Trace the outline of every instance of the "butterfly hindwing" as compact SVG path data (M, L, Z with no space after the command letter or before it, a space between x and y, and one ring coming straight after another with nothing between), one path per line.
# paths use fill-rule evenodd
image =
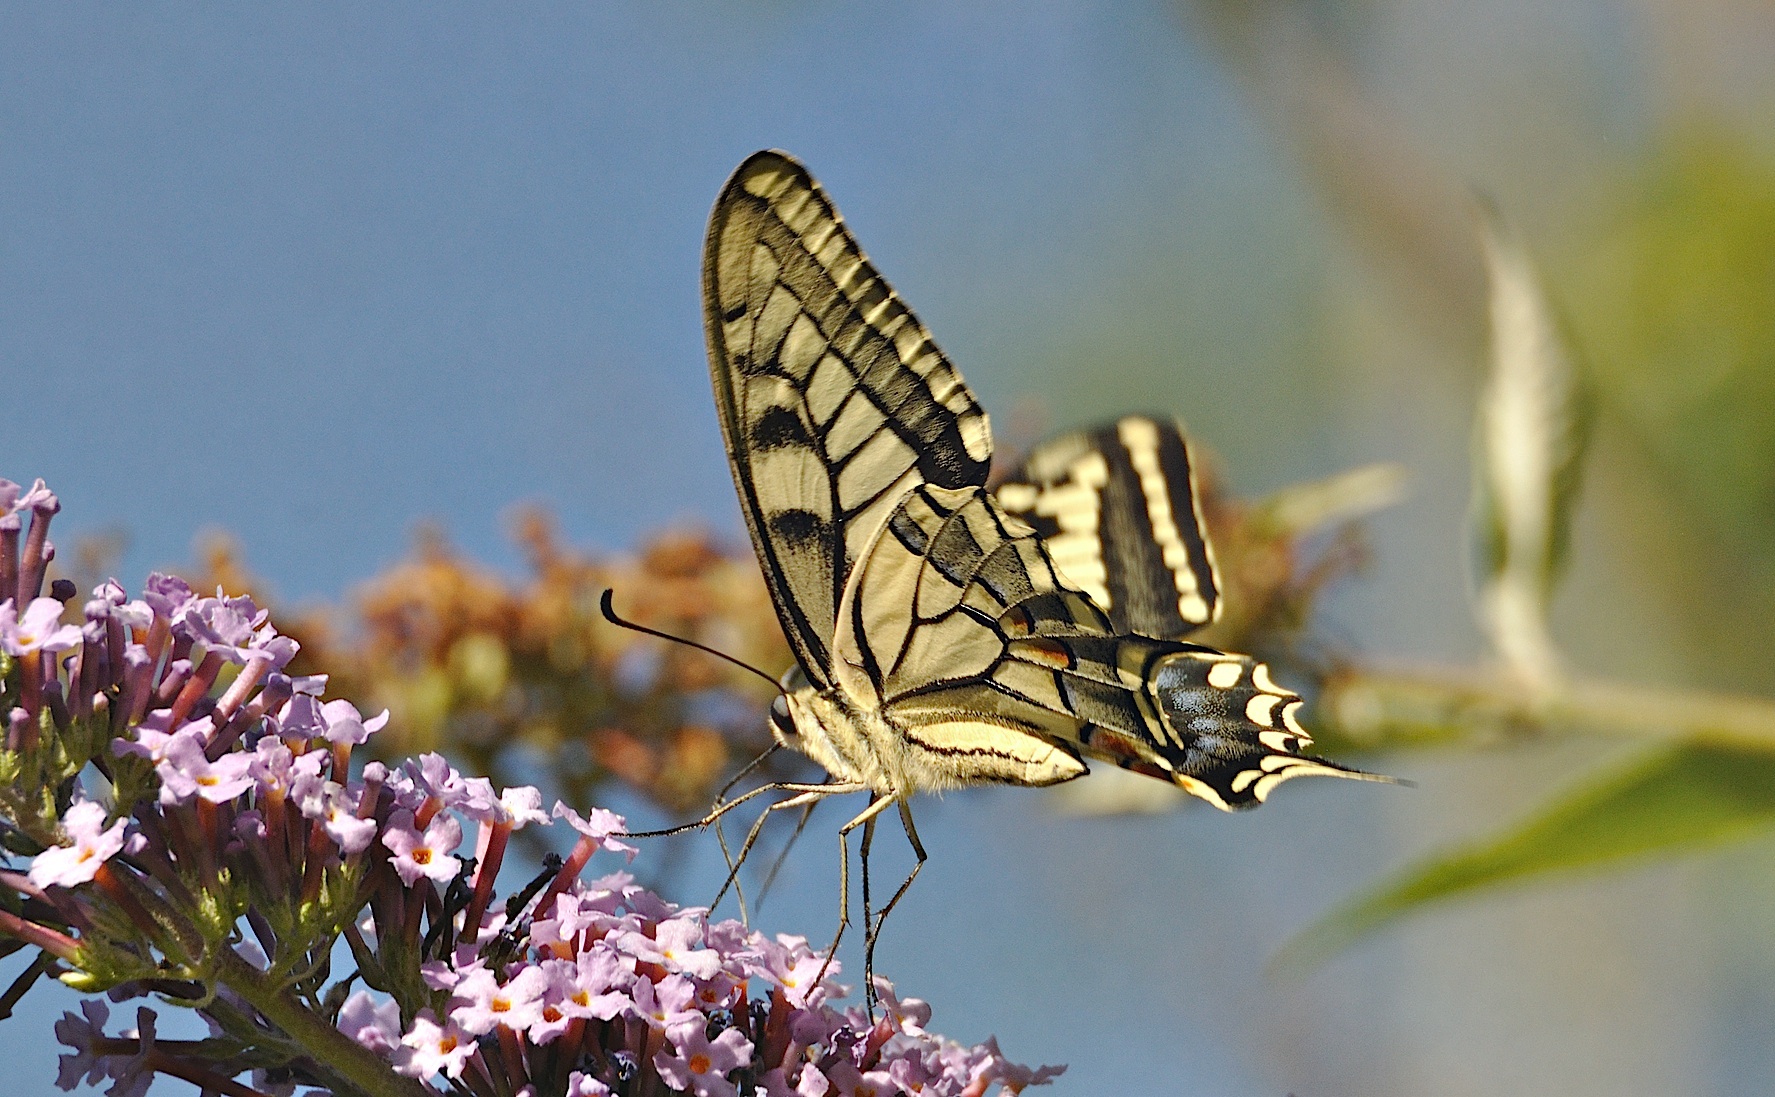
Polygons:
M1000 503L1036 528L1061 571L1104 608L1117 631L1178 640L1214 620L1219 610L1219 584L1211 545L1203 529L1189 445L1174 421L1130 415L1104 428L1065 435L1040 445L996 492Z
M831 680L830 640L846 578L863 545L903 494L921 483L960 488L984 482L992 449L987 418L928 332L869 263L823 190L800 164L781 153L761 151L738 168L716 202L704 251L705 319L716 398L742 508L786 634L811 682L825 687Z
M907 493L860 558L843 598L835 644L838 684L854 696L871 699L900 732L907 750L957 783L985 780L1044 785L1083 773L1082 754L1173 782L1226 810L1252 806L1288 777L1310 774L1360 776L1337 765L1297 753L1311 741L1295 719L1301 698L1275 685L1263 664L1192 644L1119 634L1088 596L1069 587L1032 531L981 489L942 489L926 485Z
M1017 659L1010 650L1018 607L1047 599L1059 608L1069 603L1095 629L1106 624L1085 597L1062 587L1033 533L997 506L983 488L948 489L925 484L906 493L862 555L843 597L835 644L838 687L878 711L897 732L900 765L923 787L945 788L983 781L1045 786L1086 772L1064 732L1075 722L1064 710L1049 676L1036 685L1047 692L1030 699L1015 688Z

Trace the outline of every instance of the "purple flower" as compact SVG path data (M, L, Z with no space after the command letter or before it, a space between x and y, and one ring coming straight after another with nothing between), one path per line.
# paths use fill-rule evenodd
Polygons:
M781 987L789 1003L799 1009L812 1009L835 991L837 986L831 979L841 971L841 964L834 959L828 967L824 956L813 951L801 936L780 935L776 942L760 940L758 964L753 968L755 973ZM828 977L824 982L818 981L822 969Z
M351 702L340 699L325 703L322 707L328 724L327 739L332 742L356 745L367 741L370 736L383 729L389 721L390 713L386 708L379 714L366 720Z
M109 1076L105 1056L96 1053L93 1048L94 1041L105 1039L103 1028L109 1018L109 1007L100 999L85 999L80 1004L83 1017L68 1011L54 1026L55 1035L62 1044L72 1049L72 1053L60 1057L57 1084L62 1090L72 1090L83 1081L90 1087Z
M461 1076L467 1059L477 1049L474 1039L452 1020L440 1026L429 1009L420 1010L412 1026L402 1038L402 1044L412 1052L406 1062L395 1067L400 1073L422 1079L428 1078L441 1071L453 1079Z
M160 801L168 805L188 802L196 796L212 803L224 803L242 794L255 783L251 773L255 757L233 750L212 763L206 756L201 733L189 725L165 742L163 757L155 769L161 780Z
M541 792L533 786L510 786L501 793L499 799L501 815L495 822L509 822L513 830L518 830L529 824L548 825L550 816L540 808Z
M145 601L129 601L123 587L113 578L93 589L93 599L87 602L83 608L85 618L90 622L113 620L126 627L145 628L152 623L153 612Z
M244 842L265 842L269 832L262 813L256 810L239 811L234 818L233 833Z
M974 1078L988 1077L991 1084L996 1084L1010 1090L1014 1093L1030 1085L1047 1084L1051 1079L1065 1073L1066 1065L1052 1066L1047 1065L1034 1069L1011 1062L1004 1057L998 1046L996 1037L990 1035L976 1050L985 1054Z
M143 599L157 617L172 621L181 617L186 606L197 598L191 587L178 577L156 572L149 575L144 585Z
M442 886L457 876L461 862L450 854L460 845L462 838L462 825L452 816L442 812L433 819L422 835L416 828L413 814L404 808L392 815L381 841L395 854L392 864L404 884L410 887L421 877L427 877Z
M459 811L472 819L493 821L500 813L499 798L486 778L466 778L437 753L428 753L404 763L397 772L391 775L388 786L399 802L414 807L427 800L435 800L445 809Z
M323 750L312 750L294 757L290 765L288 795L298 802L305 798L318 793L327 780L322 771L328 768L331 754Z
M502 1025L515 1031L527 1029L543 1020L543 997L548 985L548 976L538 965L525 965L516 975L501 985L490 970L481 969L463 978L454 989L454 997L463 1001L450 1010L450 1018L466 1032L478 1036L487 1034Z
M629 860L633 860L638 850L635 846L616 840L612 835L627 834L626 821L622 816L601 808L592 808L584 818L563 802L558 800L553 809L554 817L566 819L569 825L597 846L613 852L624 852Z
M546 984L543 992L539 1019L529 1027L525 1034L530 1043L541 1046L558 1038L566 1032L575 1018L569 1011L568 998L573 989L575 964L566 960L548 958L540 961L537 968L545 975Z
M278 736L268 734L259 739L253 748L252 763L249 771L261 792L288 791L294 779L293 764L296 758Z
M14 601L10 598L0 605L0 649L15 657L29 655L40 651L52 653L69 650L81 643L80 627L60 624L63 605L53 598L37 598L32 601L21 618L17 613Z
M277 730L283 736L312 739L324 736L327 728L322 704L318 697L297 691L284 703L277 714Z
M824 1072L835 1089L848 1097L893 1097L901 1091L887 1070L862 1070L850 1062L841 1060L824 1068Z
M560 970L564 979L562 1009L568 1016L609 1020L626 1010L638 1008L625 992L636 980L631 960L600 944L584 951L571 963L560 961L565 966Z
M367 721L363 719L358 709L348 700L321 702L317 696L297 691L279 712L278 725L282 734L310 738L324 738L331 742L358 746L385 726L389 718L388 710Z
M671 1026L691 1021L701 1024L706 1020L700 1012L692 1008L696 998L695 985L688 979L679 975L670 975L656 983L644 978L636 979L632 993L634 1006L631 1012L656 1030L664 1030Z
M135 1055L104 1054L95 1050L95 1043L108 1039L102 1029L109 1017L109 1008L101 1001L90 999L80 1003L84 1018L67 1013L54 1025L58 1040L73 1049L74 1054L61 1056L56 1085L65 1090L72 1090L83 1081L90 1087L107 1077L115 1080L107 1092L113 1097L143 1097L156 1073L147 1065L155 1044L155 1013L146 1007L138 1009L138 1030L123 1032L120 1038L139 1040L138 1050Z
M135 738L118 737L112 740L112 752L119 757L131 754L139 756L158 766L164 761L173 742L181 736L194 737L201 741L212 727L211 721L206 718L185 723L175 732L166 731L172 714L167 710L161 709L149 714L134 730Z
M468 962L454 964L444 960L428 961L420 965L421 977L429 988L436 990L452 990L466 977L485 966L479 959L472 959Z
M887 1074L899 1091L907 1093L921 1093L941 1076L933 1072L923 1055L914 1050L909 1053L900 1055L887 1063Z
M28 875L31 882L39 887L56 886L70 888L93 879L101 865L124 848L128 820L120 818L105 830L106 809L95 801L82 801L71 806L63 816L63 827L74 845L50 847L33 859Z
M448 808L468 795L466 780L441 754L431 752L422 755L417 759L409 759L401 768L402 774L410 780L414 788L427 797L437 799Z
M296 654L298 646L294 640L276 635L276 630L267 624L268 612L259 609L250 597L224 597L219 589L217 597L196 599L186 604L175 624L194 640L231 662L244 664L256 659L268 660L273 667L282 667Z
M134 1030L127 1030L120 1036L139 1040L138 1052L132 1056L112 1056L109 1066L110 1075L116 1080L107 1092L108 1097L144 1097L153 1082L156 1072L149 1064L156 1038L155 1027L156 1015L149 1007L138 1007L138 1027Z
M361 790L354 794L335 782L326 781L301 796L299 807L303 816L321 823L325 832L345 855L354 855L369 847L379 824L372 818L361 818L356 814Z
M874 982L878 1002L883 1008L887 1018L902 1032L910 1035L921 1036L925 1034L923 1026L929 1022L933 1010L927 1002L916 998L899 999L895 993L892 985L887 979L877 976Z
M673 1051L670 1055L663 1049L654 1055L653 1063L661 1078L676 1091L693 1093L700 1097L737 1097L737 1088L724 1075L750 1063L753 1045L735 1028L724 1029L712 1042L706 1035L706 1021L700 1013L693 1018L668 1030Z
M659 923L651 940L642 933L625 933L619 946L638 959L660 964L670 971L681 972L699 979L709 979L722 968L722 956L714 950L701 948L703 933L700 916L680 916Z

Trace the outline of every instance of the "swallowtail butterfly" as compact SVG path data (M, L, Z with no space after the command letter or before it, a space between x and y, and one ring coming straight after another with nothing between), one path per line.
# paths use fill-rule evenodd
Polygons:
M705 249L704 299L713 384L736 487L773 601L806 681L780 697L772 716L775 736L819 762L837 782L873 792L883 808L915 793L989 782L1044 786L1083 775L1087 756L1167 779L1221 808L1251 807L1283 781L1300 775L1369 776L1297 752L1310 739L1297 723L1298 697L1275 686L1263 664L1176 639L1212 617L1217 597L1212 558L1195 514L1186 449L1174 428L1136 417L1105 432L1059 440L1041 448L996 499L985 488L992 446L986 414L918 319L869 263L823 190L802 165L781 152L757 152L737 169L714 206ZM1048 527L1046 543L1013 509ZM1096 544L1076 554L1074 540Z
M986 413L917 318L870 264L821 187L798 161L767 150L746 159L723 188L711 215L704 257L704 305L714 393L739 498L777 613L798 661L771 713L773 736L825 768L829 784L776 786L798 793L772 807L805 806L830 794L869 791L872 801L842 832L864 825L864 863L876 816L896 805L921 865L924 859L906 802L916 793L987 783L1045 786L1079 777L1091 757L1172 782L1224 810L1252 806L1293 776L1369 776L1299 752L1310 740L1297 721L1300 698L1274 684L1263 664L1178 639L1213 616L1216 594L1212 560L1195 518L1182 439L1149 420L1125 420L1113 442L1091 434L1045 447L997 498L986 489L992 446Z

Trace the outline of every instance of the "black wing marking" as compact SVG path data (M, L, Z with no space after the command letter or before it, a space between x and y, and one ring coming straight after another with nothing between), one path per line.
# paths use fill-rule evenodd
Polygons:
M1131 415L1098 430L1069 434L1040 445L996 494L1003 506L1035 527L1062 573L1092 596L1108 614L1117 632L1179 640L1215 619L1219 610L1219 585L1212 548L1202 525L1189 446L1175 422Z
M853 562L882 520L906 491L922 482L957 488L984 483L991 454L989 422L956 370L931 341L924 327L868 262L828 198L802 165L783 153L766 151L752 155L729 179L712 212L704 254L704 305L713 384L732 470L748 526L785 632L811 682L831 685L830 643L839 599Z

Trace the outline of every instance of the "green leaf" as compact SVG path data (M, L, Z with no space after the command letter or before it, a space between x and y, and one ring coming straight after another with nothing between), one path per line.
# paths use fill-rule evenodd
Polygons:
M1775 757L1760 751L1690 746L1659 749L1604 777L1573 790L1526 821L1492 839L1438 853L1405 870L1389 882L1322 919L1289 942L1275 960L1275 968L1303 971L1362 937L1427 905L1553 874L1599 868L1624 859L1671 853L1738 839L1775 824Z
M1556 675L1557 659L1545 625L1546 605L1565 561L1591 417L1589 400L1572 353L1542 289L1535 267L1525 248L1493 212L1482 222L1482 238L1491 293L1491 362L1478 410L1475 437L1473 512L1478 535L1475 569L1483 621L1495 649L1527 682L1547 685Z

